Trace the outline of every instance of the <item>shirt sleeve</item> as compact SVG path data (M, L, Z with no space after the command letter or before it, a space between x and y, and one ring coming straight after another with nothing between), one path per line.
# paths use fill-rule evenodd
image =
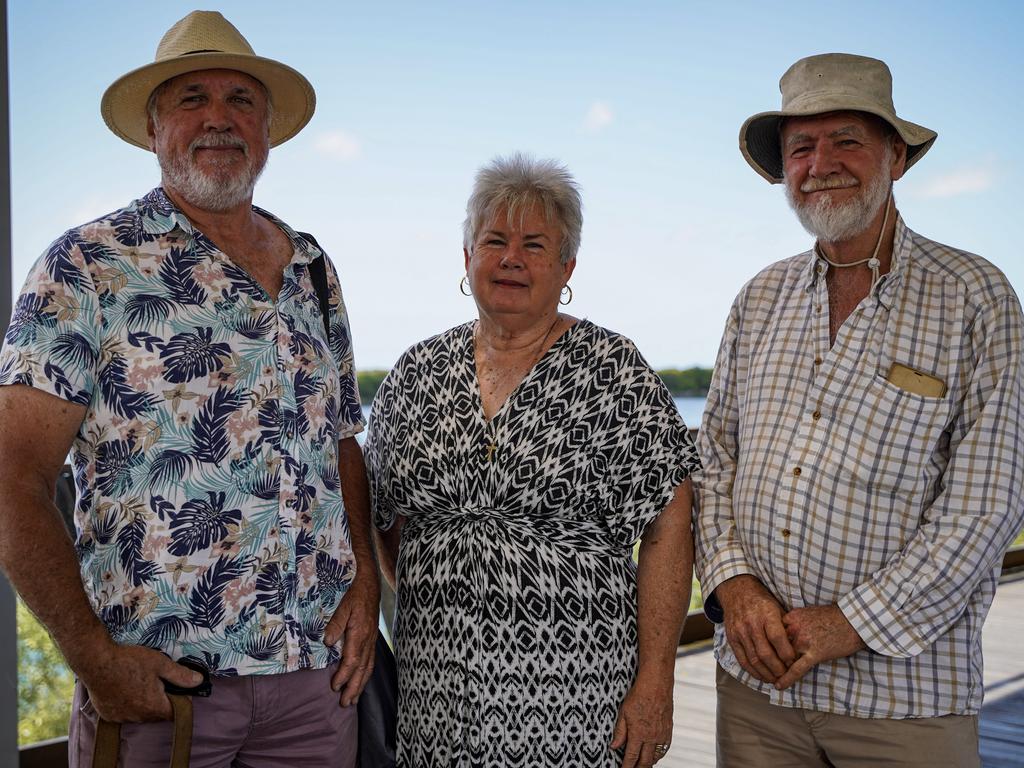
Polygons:
M722 619L721 612L713 593L719 584L732 577L753 573L737 537L732 494L739 452L738 439L739 420L738 399L739 389L747 379L745 362L737 353L739 330L739 297L732 308L720 346L698 437L698 444L704 468L695 478L694 530L695 534L695 567L705 601L705 611L710 619L719 623Z
M666 386L629 341L623 341L630 346L612 398L615 414L628 414L610 436L607 454L607 478L611 484L610 503L607 520L616 541L625 546L632 545L672 499L677 486L700 468L700 461L695 446Z
M33 266L15 303L11 320L0 355L0 385L22 384L32 387L80 405L89 405L96 384L97 367L100 360L102 317L96 289L81 248L82 242L74 230L55 241Z
M962 614L980 583L997 570L1004 552L1024 523L1024 399L1022 357L1024 325L1020 304L1012 294L983 310L972 328L971 341L976 362L961 409L952 426L949 461L943 477L943 490L921 519L921 525L891 563L838 601L839 607L868 646L882 655L907 658L923 651L950 628Z
M366 422L363 416L357 380L351 331L339 279L333 263L328 258L330 297L331 306L330 315L330 347L338 368L340 382L337 433L338 440L352 437L364 430Z

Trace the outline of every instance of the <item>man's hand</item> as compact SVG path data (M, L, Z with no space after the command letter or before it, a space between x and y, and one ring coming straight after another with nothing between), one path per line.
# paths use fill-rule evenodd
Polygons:
M673 687L671 674L657 684L646 684L639 678L626 695L619 711L610 748L617 749L625 747L622 768L649 768L665 755L656 751L656 745L669 745L672 735Z
M197 686L202 682L202 675L174 662L162 652L139 646L121 646L111 643L106 651L95 656L92 662L79 671L80 678L89 694L90 701L100 717L111 722L145 722L171 719L173 715L171 704L164 690L164 681L186 688Z
M341 642L341 662L331 681L332 690L341 692L340 700L341 706L349 706L357 701L373 669L375 648L379 615L379 584L375 571L371 577L357 577L340 602L325 630L324 641L329 647Z
M779 678L784 675L797 658L782 621L784 610L782 606L757 578L749 575L740 575L724 581L714 591L723 609L726 637L741 667L759 680L774 685Z
M774 685L780 690L790 687L816 665L822 662L845 657L865 648L866 645L837 605L825 605L794 609L783 616L783 623L794 648L799 656L786 672Z

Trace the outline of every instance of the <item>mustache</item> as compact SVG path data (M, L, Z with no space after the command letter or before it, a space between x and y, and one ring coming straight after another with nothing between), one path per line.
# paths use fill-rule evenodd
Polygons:
M241 149L247 158L249 155L249 148L246 142L238 136L225 133L212 133L198 137L191 142L189 146L189 153L192 154L198 149L207 148L228 147Z
M823 179L809 179L802 184L800 188L801 192L807 193L838 188L860 186L857 179L848 175L840 175L827 177Z

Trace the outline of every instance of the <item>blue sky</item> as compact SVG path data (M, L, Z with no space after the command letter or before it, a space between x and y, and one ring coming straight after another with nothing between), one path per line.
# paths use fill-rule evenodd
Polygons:
M565 161L584 189L585 223L570 312L629 335L656 367L711 365L733 295L764 265L804 250L811 242L787 208L781 191L754 175L737 150L737 130L747 116L779 106L778 78L802 55L843 50L885 59L894 73L897 112L940 133L934 149L896 186L897 204L910 226L931 238L980 253L1006 271L1019 294L1024 288L1024 261L1011 234L1022 209L1013 180L1024 177L1021 155L1013 141L1022 115L1024 4L1015 2L704 3L690 2L485 2L377 3L226 1L217 5L259 52L303 71L318 91L317 113L301 135L274 150L254 201L319 238L341 272L360 367L388 367L408 344L475 316L473 302L457 293L462 264L460 225L475 169L494 156L518 150ZM121 206L160 182L155 158L110 134L99 115L100 94L120 74L150 61L162 32L196 6L191 3L62 2L9 0L14 284L19 287L32 261L65 229Z

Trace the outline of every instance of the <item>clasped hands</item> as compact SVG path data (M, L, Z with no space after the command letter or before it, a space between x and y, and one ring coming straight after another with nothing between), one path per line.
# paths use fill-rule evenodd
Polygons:
M718 586L715 593L723 609L726 637L741 667L756 678L781 690L789 688L819 663L851 655L867 646L835 604L797 608L787 612L756 577L743 575L729 579Z

